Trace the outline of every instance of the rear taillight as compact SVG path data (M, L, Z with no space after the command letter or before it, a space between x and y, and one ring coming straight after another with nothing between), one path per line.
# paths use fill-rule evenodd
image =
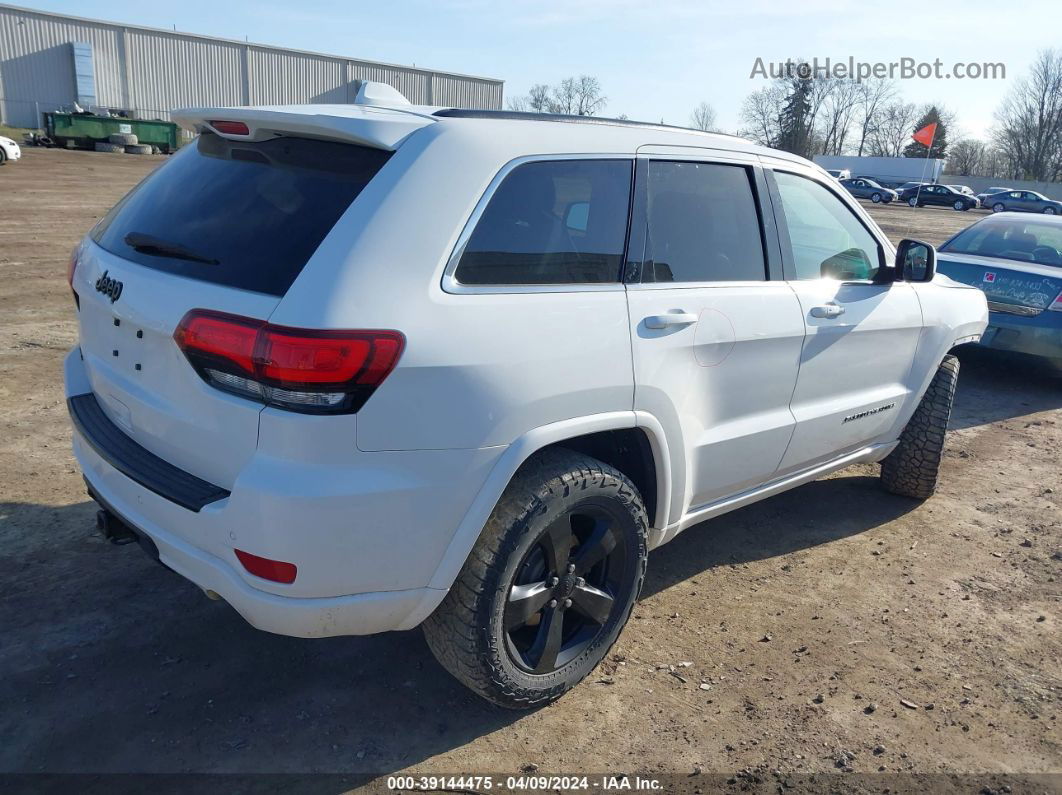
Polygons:
M1060 292L1049 306L1048 309L1050 311L1062 311L1062 292Z
M215 129L222 134L241 135L245 136L249 134L249 128L244 122L231 121L213 120L208 123Z
M174 339L200 376L217 388L273 406L308 413L351 413L359 410L396 365L404 346L404 337L400 332L387 330L311 330L274 326L263 321L197 308L186 313L174 334Z

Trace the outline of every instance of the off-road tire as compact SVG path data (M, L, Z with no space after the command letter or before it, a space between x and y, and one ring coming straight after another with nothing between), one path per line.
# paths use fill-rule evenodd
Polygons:
M130 145L126 145L124 149L127 154L143 155L152 154L152 146L145 144L134 144Z
M109 143L123 146L136 145L140 142L136 134L116 133L114 134L110 134L108 139Z
M642 585L646 566L648 520L642 497L631 481L620 471L592 457L564 449L553 449L532 457L513 478L484 527L463 568L441 604L422 626L428 646L441 665L466 686L492 703L510 709L529 709L554 701L586 677L606 655L626 623ZM550 673L532 674L515 665L506 647L503 614L511 584L527 551L535 545L545 527L560 515L588 499L614 500L619 513L631 520L616 532L620 543L626 543L629 563L625 568L625 593L616 594L616 607L594 641L575 658Z
M124 145L115 144L104 142L95 142L94 147L95 151L99 152L116 153L124 153L125 149Z
M926 392L900 437L899 445L881 462L881 481L886 490L898 495L927 500L935 491L948 423L958 379L959 361L954 355L947 355L943 359Z

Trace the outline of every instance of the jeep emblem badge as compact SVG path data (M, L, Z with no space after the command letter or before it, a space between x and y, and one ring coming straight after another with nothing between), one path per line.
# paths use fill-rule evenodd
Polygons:
M95 283L95 289L99 292L110 297L111 303L114 303L120 297L123 287L123 282L108 276L108 271L104 271Z

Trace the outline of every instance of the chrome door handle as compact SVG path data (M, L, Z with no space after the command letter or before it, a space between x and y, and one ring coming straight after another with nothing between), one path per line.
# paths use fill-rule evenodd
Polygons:
M698 315L680 312L674 312L661 315L648 316L643 320L647 329L662 329L677 326L684 326L696 323L698 319Z
M845 307L833 303L824 305L811 307L810 313L813 317L830 319L835 318L845 313Z

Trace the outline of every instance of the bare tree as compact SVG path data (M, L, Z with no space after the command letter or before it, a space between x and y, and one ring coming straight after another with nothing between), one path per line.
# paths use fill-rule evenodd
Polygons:
M880 121L879 116L883 108L895 97L896 91L894 82L883 79L872 79L862 81L858 85L858 118L857 125L858 145L856 149L857 156L862 156L868 143L868 139Z
M741 134L767 146L775 146L781 134L780 120L788 95L788 90L783 83L776 81L748 95L743 102L740 117L744 125Z
M881 109L878 121L868 136L867 151L869 156L890 157L901 157L904 148L910 141L910 137L914 131L914 125L922 112L918 105L897 100L889 103Z
M527 93L526 97L514 97L509 100L509 109L530 111L537 114L554 114L567 113L566 109L562 111L553 96L559 87L551 88L544 83L535 83ZM570 76L568 80L575 85Z
M820 80L825 89L819 112L819 124L816 137L818 140L815 148L823 154L830 155L843 155L861 96L860 84L854 80L833 78Z
M956 174L965 176L982 174L982 167L987 148L984 142L973 139L963 139L951 145L948 151L946 169L949 174Z
M1029 75L1018 80L995 115L998 125L994 133L995 144L1019 170L1018 176L1034 180L1055 180L1062 177L1062 50L1049 49L1040 52Z
M716 125L716 113L713 107L706 102L702 101L692 112L690 120L690 126L695 129L712 132L718 131Z
M589 116L594 115L606 105L607 99L601 92L601 87L597 78L587 75L582 75L578 77L570 77L563 80L551 89L550 96L551 112L570 115Z

